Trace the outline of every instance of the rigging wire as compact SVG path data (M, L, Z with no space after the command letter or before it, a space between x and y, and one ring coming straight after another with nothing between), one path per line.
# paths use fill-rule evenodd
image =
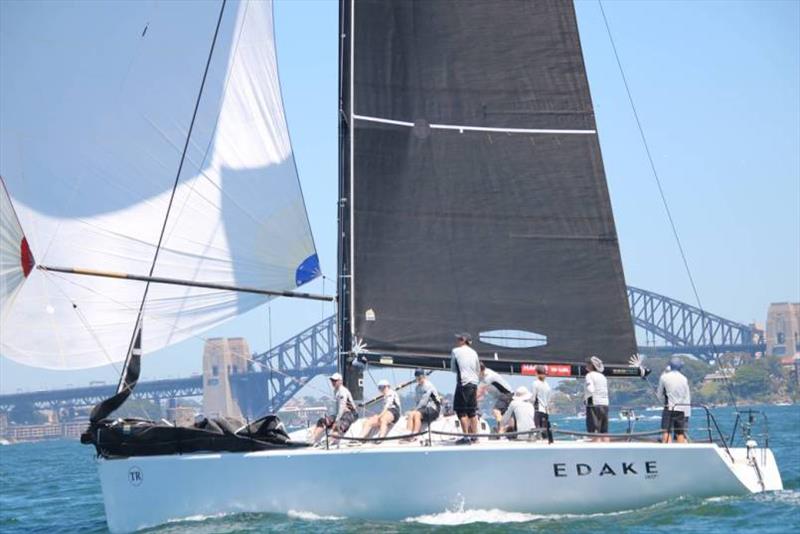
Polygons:
M603 5L602 0L597 0L613 52L620 73L643 146L659 193L660 199L664 209L682 260L685 271L689 280L692 291L701 314L701 323L704 334L708 323L705 309L703 305L681 240L659 176L632 95L617 49ZM735 394L732 385L725 372L717 350L713 340L713 333L709 332L709 341L716 363L723 375L724 380L734 408L737 407Z

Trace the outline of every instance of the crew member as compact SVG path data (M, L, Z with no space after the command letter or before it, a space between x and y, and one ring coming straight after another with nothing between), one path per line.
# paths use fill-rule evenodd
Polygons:
M478 427L477 410L477 388L479 383L480 363L478 355L471 347L472 339L469 333L456 334L457 345L451 350L451 370L456 373L456 387L453 402L453 408L460 421L462 432L469 434L477 434ZM456 442L462 444L467 444L478 439L465 437Z
M428 378L425 372L421 369L416 369L414 375L417 383L415 389L416 404L414 409L410 411L406 414L407 420L407 431L411 434L416 434L420 432L424 423L429 425L439 417L441 406L441 401L437 390ZM417 437L409 437L406 441L414 441Z
M609 401L607 379L602 373L604 369L604 365L601 359L596 356L591 356L587 361L586 366L587 374L585 378L585 386L584 399L586 406L586 427L588 433L599 433L604 434L608 433L608 417ZM604 437L597 441L609 441L609 437Z
M525 432L536 428L534 413L534 407L531 403L531 394L525 386L521 386L513 393L513 398L499 423L499 429L500 433L507 432ZM529 439L533 436L523 434L519 436L522 439Z
M365 421L363 433L362 437L366 439L375 427L379 427L379 431L378 438L383 439L391 427L399 420L401 407L400 399L396 391L393 389L388 381L384 379L379 381L377 385L380 392L383 396L383 406L381 412L374 415Z
M536 427L546 429L544 435L551 444L553 440L549 418L551 391L550 385L546 381L546 367L543 365L536 365L536 379L534 379L532 390L532 400L535 411L535 421Z
M315 443L319 441L325 429L332 431L332 435L338 442L338 437L344 435L352 424L358 417L354 401L350 392L343 384L341 373L336 372L330 376L329 380L334 391L337 409L335 416L327 415L319 419L312 434L312 442Z
M663 431L662 438L662 443L669 443L674 438L679 443L687 443L686 430L688 423L688 419L691 414L691 397L690 388L687 378L680 372L684 365L682 359L674 356L670 361L668 368L660 377L657 389L657 397L664 402L664 409L662 415L661 427Z
M499 373L487 368L482 361L480 364L480 373L481 385L478 392L479 399L486 395L493 404L492 411L495 421L500 422L512 399L513 393L510 385Z

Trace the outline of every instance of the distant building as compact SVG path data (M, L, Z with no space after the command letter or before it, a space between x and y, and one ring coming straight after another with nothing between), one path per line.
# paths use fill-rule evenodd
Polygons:
M732 380L735 372L734 369L726 368L708 374L703 378L703 383L723 383L728 380Z
M249 345L244 338L211 338L206 341L204 349L203 364L203 413L209 417L221 416L242 419L242 412L232 394L230 376L236 374L247 372L250 355Z
M38 441L50 439L75 439L79 438L81 433L88 427L88 420L74 421L67 423L51 423L35 425L7 425L0 434L3 439L7 439L13 442Z
M780 357L787 356L792 356L800 351L800 303L773 303L769 306L767 319L766 334L767 355Z
M783 369L789 374L790 380L794 380L800 386L800 354L795 354L795 355L780 357L780 363Z

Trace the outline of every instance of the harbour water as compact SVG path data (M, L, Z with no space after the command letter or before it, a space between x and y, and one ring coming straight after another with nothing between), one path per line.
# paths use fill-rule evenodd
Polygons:
M750 496L703 499L682 498L641 509L610 514L546 516L515 513L499 510L468 510L455 501L450 509L432 515L409 518L399 522L379 522L348 519L346 510L338 517L319 517L299 509L287 515L263 514L241 514L218 517L197 517L148 530L160 534L266 532L324 532L338 533L380 531L385 533L450 532L552 532L633 533L720 532L775 533L798 532L800 522L800 405L761 407L769 418L770 444L781 469L785 491ZM0 533L60 532L106 532L102 499L91 449L74 441L33 442L0 447ZM729 408L721 408L714 411L722 428L729 432L733 422L733 411ZM656 412L642 412L636 429L653 428ZM560 427L579 429L582 422L574 418L554 418ZM537 492L547 491L546 485L531 480L531 499L535 504ZM612 423L612 431L622 431L627 423L618 420ZM495 484L502 492L502 482L497 480L479 480L475 483ZM380 476L376 474L375 483L380 484ZM695 417L699 426L701 417Z

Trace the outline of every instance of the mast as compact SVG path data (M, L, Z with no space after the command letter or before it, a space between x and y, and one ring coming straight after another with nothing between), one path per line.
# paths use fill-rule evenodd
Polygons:
M352 365L353 359L352 283L352 273L353 187L353 101L353 79L352 66L353 52L352 37L354 14L354 0L340 0L339 87L339 195L338 218L338 281L337 285L338 305L337 327L338 345L338 367L341 371L345 385L351 392L355 400L361 400L363 396L362 378L363 373L360 367Z

